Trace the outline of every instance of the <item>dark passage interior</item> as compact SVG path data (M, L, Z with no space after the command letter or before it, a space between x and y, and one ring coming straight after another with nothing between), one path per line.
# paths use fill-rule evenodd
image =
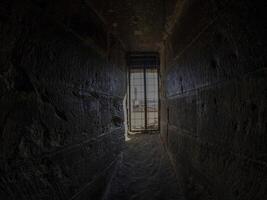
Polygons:
M267 124L266 17L267 3L261 0L79 0L0 0L0 200L263 200L267 199ZM133 134L134 130L143 132Z

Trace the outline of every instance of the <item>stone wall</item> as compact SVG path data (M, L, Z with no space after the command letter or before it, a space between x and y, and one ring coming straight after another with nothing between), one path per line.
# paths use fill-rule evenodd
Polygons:
M123 59L124 50L118 40L106 30L105 25L89 7L80 1L33 1L5 0L0 2L0 124L0 199L28 199L48 200L65 199L99 199L118 159L124 143L123 116L122 102L125 94L125 71Z
M224 1L209 0L205 1L195 0L184 1L182 9L177 9L180 13L175 13L177 18L174 22L172 31L168 34L162 54L162 63L166 66L162 68L162 86L166 92L162 93L161 102L161 133L166 143L181 182L181 184L188 199L255 200L267 199L267 139L266 130L267 114L266 93L267 89L266 52L266 4L262 1L238 0L232 1L222 0Z

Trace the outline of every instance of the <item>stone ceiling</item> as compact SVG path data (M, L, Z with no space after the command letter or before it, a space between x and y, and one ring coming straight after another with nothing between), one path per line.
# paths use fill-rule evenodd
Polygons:
M166 1L162 0L108 0L86 0L89 5L95 9L100 16L102 16L108 25L110 30L118 36L122 41L125 45L128 51L158 51L162 40L164 28L166 21L166 8L175 7L176 0L170 0Z

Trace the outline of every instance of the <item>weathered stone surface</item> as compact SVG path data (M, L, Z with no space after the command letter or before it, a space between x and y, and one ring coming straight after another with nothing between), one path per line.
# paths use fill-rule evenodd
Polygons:
M193 0L185 2L174 27L165 43L166 70L162 72L163 81L166 91L166 95L162 94L162 134L182 179L183 188L188 199L238 199L246 200L267 198L267 192L266 133L267 110L266 103L266 71L265 67L266 59L266 27L264 21L266 7L262 1L204 1Z
M94 7L106 19L107 23L112 31L121 38L125 45L128 51L158 51L160 47L162 37L165 23L165 7L169 6L176 4L172 1L152 0L118 0L114 1L98 0L99 1L86 0L86 2Z
M115 52L110 53L111 49L107 44L108 38L108 32L103 24L90 9L80 1L75 2L76 7L73 7L74 2L65 2L40 1L36 2L26 1L22 3L18 1L5 1L1 3L0 28L0 49L1 53L0 62L0 180L0 199L84 199L83 194L87 190L86 196L95 199L100 198L120 153L124 143L124 139L122 101L125 94L125 68L123 59L124 50L114 37L112 48Z

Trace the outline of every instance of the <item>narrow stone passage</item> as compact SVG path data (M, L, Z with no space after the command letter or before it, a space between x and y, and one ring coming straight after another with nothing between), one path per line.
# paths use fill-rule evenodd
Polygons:
M130 136L130 141L127 142L125 150L123 152L123 156L122 161L118 167L116 172L110 183L109 189L104 199L107 200L181 200L183 199L177 183L176 178L167 154L162 145L158 134L154 135L145 135Z

